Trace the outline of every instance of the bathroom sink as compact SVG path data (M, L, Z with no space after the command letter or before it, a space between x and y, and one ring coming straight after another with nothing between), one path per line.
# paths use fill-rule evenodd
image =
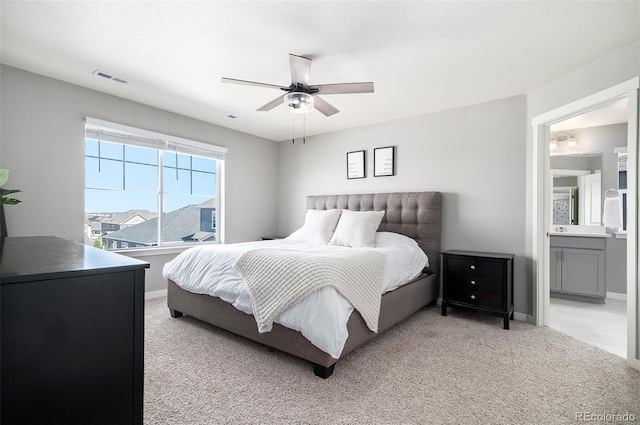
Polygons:
M548 233L549 235L558 236L581 237L593 237L610 238L611 234L607 232L607 228L603 226L561 226L553 225Z

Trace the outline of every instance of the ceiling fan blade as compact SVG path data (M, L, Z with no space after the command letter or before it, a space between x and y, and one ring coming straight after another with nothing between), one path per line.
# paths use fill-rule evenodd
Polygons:
M345 83L327 84L310 86L309 89L318 89L317 94L338 94L361 93L374 93L374 82L357 82L355 83Z
M288 87L285 87L271 84L242 80L223 77L221 80L222 83L231 83L235 84L253 86L266 88L283 89L288 89Z
M311 59L310 59L292 54L290 54L290 65L292 84L294 85L301 84L306 87L308 84L310 75Z
M314 105L315 109L316 109L322 113L327 117L339 112L339 110L327 102L325 100L314 94L313 96L314 98Z
M271 101L256 110L259 111L268 111L274 108L279 105L280 105L284 103L284 96L286 95L282 95Z

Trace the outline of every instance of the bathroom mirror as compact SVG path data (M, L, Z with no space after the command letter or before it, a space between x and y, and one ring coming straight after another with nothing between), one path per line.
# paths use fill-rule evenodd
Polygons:
M601 226L602 189L601 176L602 159L600 153L557 155L550 157L551 172L553 177L552 217L554 225L586 225Z

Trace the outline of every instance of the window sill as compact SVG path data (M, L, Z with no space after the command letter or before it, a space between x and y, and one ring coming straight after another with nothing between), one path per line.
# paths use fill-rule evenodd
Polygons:
M625 231L623 232L616 232L615 234L615 238L620 239L627 239L627 232Z
M124 249L112 250L110 251L130 257L137 258L141 258L165 255L179 254L188 249L196 246L215 245L219 243L201 243L195 244L169 246L157 247L153 248L131 249Z

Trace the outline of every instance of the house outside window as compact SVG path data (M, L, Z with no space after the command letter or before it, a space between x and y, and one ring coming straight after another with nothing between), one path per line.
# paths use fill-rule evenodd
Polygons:
M219 241L219 228L215 225L220 222L220 183L226 149L220 147L94 119L87 117L85 129L85 213L94 230L87 238L86 243L92 246L101 246L108 250L157 247Z

